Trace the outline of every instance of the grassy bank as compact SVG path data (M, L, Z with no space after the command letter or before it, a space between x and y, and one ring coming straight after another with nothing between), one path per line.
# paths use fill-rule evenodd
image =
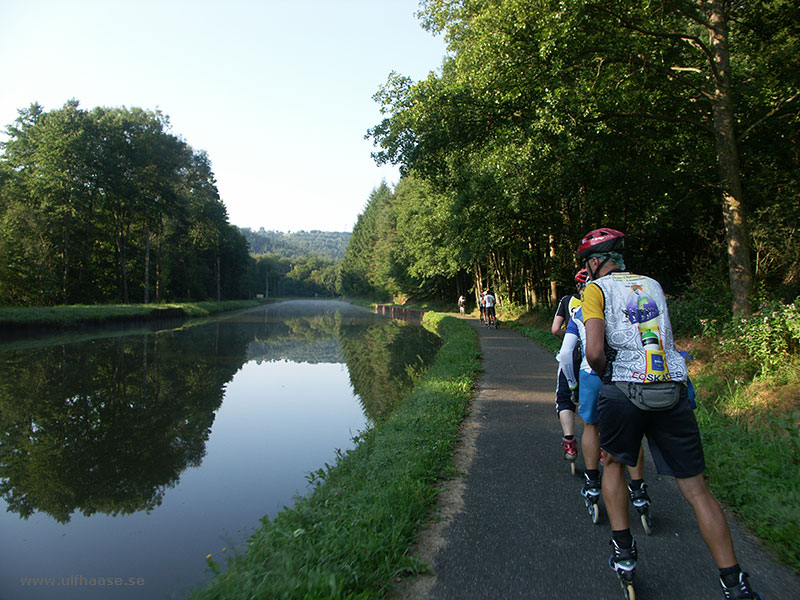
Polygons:
M192 599L279 598L382 598L395 576L416 572L425 567L407 553L420 526L428 518L437 494L437 482L454 474L451 460L479 368L476 334L468 323L437 313L427 313L423 324L443 337L443 346L423 379L385 422L361 435L354 449L339 454L335 463L308 475L316 486L310 495L298 499L294 507L282 510L272 521L266 520L250 540L247 551L233 560L227 571L217 576L207 587L192 594ZM216 557L209 557L210 567L217 570Z
M62 328L85 324L102 324L168 317L202 317L215 313L257 306L262 301L252 300L236 300L234 301L211 301L187 303L153 304L87 305L79 305L44 307L0 307L0 327L14 328L37 327Z
M707 476L716 496L772 550L781 561L800 574L800 311L797 303L764 302L753 316L720 322L701 320L704 331L681 341L695 358L688 365L698 392L697 418L701 428L706 454Z
M709 323L702 333L682 337L677 343L694 357L688 365L697 393L697 419L701 429L707 466L705 474L715 495L738 519L758 536L780 561L800 574L800 360L797 353L800 336L800 319L796 306L792 304L760 311L751 317L722 325ZM527 314L517 320L503 322L554 352L558 350L559 342L550 332L550 314Z

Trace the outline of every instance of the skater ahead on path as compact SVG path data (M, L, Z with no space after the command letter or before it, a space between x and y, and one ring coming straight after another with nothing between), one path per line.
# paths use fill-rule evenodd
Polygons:
M487 326L497 326L497 322L495 310L495 305L496 301L495 297L489 289L485 294L484 298L486 318Z
M585 349L586 341L583 308L579 307L574 312L567 326L558 361L564 366L563 371L570 388L578 387L579 393L578 412L585 424L581 441L581 448L585 462L584 485L581 492L590 508L593 522L597 523L598 513L597 503L601 492L600 462L601 450L598 429L599 416L598 411L598 399L602 381L589 365L582 351L580 367L577 373L572 370L570 363L574 346ZM647 534L651 534L649 512L650 498L646 491L647 487L643 480L644 464L643 448L640 446L636 465L627 467L631 477L631 482L628 488L631 500L637 508L642 518L642 523Z
M551 333L562 340L562 349L557 356L559 363L557 382L555 405L562 431L562 437L561 444L565 459L571 463L571 470L574 475L574 462L577 457L577 442L574 435L574 425L576 406L575 397L578 386L577 379L570 383L565 374L569 372L575 373L579 370L582 359L582 351L578 343L579 339L566 336L566 329L574 312L580 308L580 295L587 282L588 272L582 268L575 276L576 293L562 297L551 326ZM564 353L565 343L573 349L569 357Z
M657 471L676 478L680 490L695 512L700 532L718 568L724 597L728 600L752 599L761 600L761 596L750 588L747 575L739 567L728 525L720 506L711 494L702 475L705 465L699 431L687 394L687 372L684 358L675 348L666 301L660 284L651 278L626 272L623 258L624 234L608 227L588 232L577 250L592 279L585 291L582 305L587 341L585 350L589 365L603 378L598 403L600 444L606 454L602 491L612 529L612 555L609 562L623 581L632 581L637 557L636 547L630 532L624 466L635 464L643 435L647 436Z

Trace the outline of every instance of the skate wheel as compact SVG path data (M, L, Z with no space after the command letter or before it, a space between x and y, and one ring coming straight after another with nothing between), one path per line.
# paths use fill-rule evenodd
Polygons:
M643 529L646 535L652 535L652 531L651 522L650 518L648 514L641 514L641 521Z
M624 583L623 586L623 591L627 600L635 600L635 593L634 588L632 583Z
M600 512L599 507L597 503L594 503L589 505L589 513L593 524L597 524L599 521Z

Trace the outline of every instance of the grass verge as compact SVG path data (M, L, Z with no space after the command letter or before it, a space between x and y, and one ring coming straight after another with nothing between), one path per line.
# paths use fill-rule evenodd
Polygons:
M504 320L505 315L501 312L499 316L502 324L514 329L523 335L533 340L546 349L556 354L559 350L561 345L561 340L555 337L550 330L552 316L540 312L534 313L528 313L512 320Z
M712 365L707 365L692 376L698 392L698 407L696 414L702 435L707 465L706 474L715 496L760 538L779 560L800 574L800 410L800 382L795 365L795 381L788 381L784 378L765 377L737 384L725 380L715 373Z
M408 553L419 527L426 521L437 496L437 482L454 475L452 459L479 368L477 337L470 324L439 313L426 313L423 324L442 337L443 345L425 376L386 421L360 436L354 449L339 453L334 465L310 474L308 479L317 485L309 496L297 499L293 508L285 508L271 520L263 519L261 528L251 537L247 551L231 561L227 570L191 596L192 600L250 598L335 598L362 599L383 598L393 579L402 574L422 572L426 567ZM218 569L211 556L208 561L212 569Z
M256 300L236 300L232 301L211 301L187 303L155 304L84 305L57 306L51 307L0 307L0 327L67 327L84 324L97 324L172 316L199 317L207 316L214 313L241 309L258 305L262 301Z

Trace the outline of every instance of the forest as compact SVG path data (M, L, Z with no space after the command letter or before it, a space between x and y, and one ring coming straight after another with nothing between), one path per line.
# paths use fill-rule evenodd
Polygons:
M338 267L350 234L346 232L256 232L231 226L207 154L195 150L171 130L167 115L134 107L82 109L75 99L60 108L46 112L38 103L18 111L18 119L7 127L0 160L0 305L13 306L166 302L184 300L228 300L268 295L330 296L336 293Z
M252 254L274 254L285 257L294 258L312 255L337 261L342 259L350 237L350 232L335 232L314 230L310 231L299 231L286 233L278 231L267 231L262 227L257 231L247 228L239 228L247 240Z
M250 298L262 295L343 295L395 301L446 300L492 287L504 308L549 309L573 284L576 245L583 234L601 225L625 231L627 266L658 278L670 294L712 297L735 313L750 314L764 299L790 301L800 293L798 226L800 219L800 52L800 8L790 0L633 2L509 0L422 0L418 16L425 29L446 39L448 51L440 68L419 82L393 72L375 95L384 118L368 131L376 162L400 166L400 182L375 188L350 235L326 232L279 233L233 227L218 194L210 159L171 131L167 115L138 108L81 108L75 99L50 112L33 103L7 129L0 156L0 305L24 306Z
M163 301L181 299L229 299L246 297L245 277L250 261L246 239L230 223L218 192L208 156L191 148L186 142L169 131L169 119L161 113L135 108L96 108L84 111L74 99L58 109L46 111L37 103L18 111L18 119L7 128L0 164L0 305L29 306Z
M800 57L800 9L795 1L771 0L735 3L722 0L653 2L632 1L424 0L418 15L427 30L446 39L448 51L441 69L419 82L393 72L375 96L385 118L368 132L375 145L374 160L399 165L403 177L395 188L376 188L356 224L341 269L343 293L400 299L438 297L453 301L460 294L492 288L503 304L528 310L551 305L573 286L577 244L584 233L602 225L626 232L626 262L631 269L657 277L671 294L694 293L722 301L733 312L747 314L765 296L791 300L800 292L798 228L800 211Z

